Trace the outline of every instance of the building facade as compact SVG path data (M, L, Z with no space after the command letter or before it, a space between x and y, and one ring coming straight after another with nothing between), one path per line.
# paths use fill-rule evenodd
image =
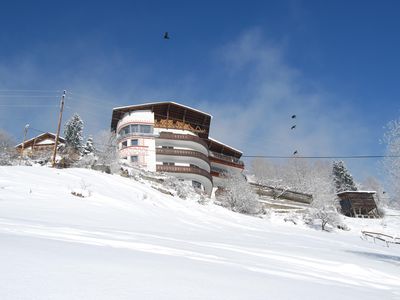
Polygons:
M212 115L174 102L158 102L114 108L112 116L111 128L117 135L119 154L120 158L125 160L129 163L150 171L167 173L180 179L190 181L197 188L203 190L206 194L211 195L213 188L224 187L224 174L235 172L240 172L244 169L244 165L240 158L243 152L209 137Z

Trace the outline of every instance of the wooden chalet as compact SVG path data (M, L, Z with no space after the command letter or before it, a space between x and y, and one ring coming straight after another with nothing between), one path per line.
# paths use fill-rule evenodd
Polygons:
M340 200L341 212L345 215L349 217L366 218L380 218L374 195L377 193L374 191L344 191L337 194Z
M30 157L39 156L46 153L51 152L54 148L56 136L55 134L48 132L41 134L15 146L16 150L21 153L23 149L23 155L30 156ZM64 144L66 140L62 137L59 137L59 143Z

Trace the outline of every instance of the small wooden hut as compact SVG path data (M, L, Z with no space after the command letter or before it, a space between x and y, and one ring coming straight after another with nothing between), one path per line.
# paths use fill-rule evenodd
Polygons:
M380 218L374 195L377 193L374 191L344 191L337 194L340 200L341 212L345 215L349 217L366 218Z

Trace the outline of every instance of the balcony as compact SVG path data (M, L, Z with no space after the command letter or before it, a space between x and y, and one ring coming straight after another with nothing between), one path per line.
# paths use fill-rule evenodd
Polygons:
M188 141L195 142L202 145L203 146L208 150L208 146L206 142L204 140L197 136L188 134L178 134L167 132L160 132L159 137L159 139L179 140L184 141Z
M216 152L211 151L209 152L209 156L212 160L214 158L216 162L223 161L220 163L226 164L231 166L240 168L244 168L244 162L234 157L221 154Z
M181 173L188 174L193 174L200 175L207 178L212 184L212 177L210 173L200 168L185 166L164 165L157 165L156 167L156 171L159 172Z
M210 165L208 157L202 153L196 151L190 150L178 149L160 148L156 148L156 154L159 155L166 155L177 156L192 157L201 159L207 163L209 165Z

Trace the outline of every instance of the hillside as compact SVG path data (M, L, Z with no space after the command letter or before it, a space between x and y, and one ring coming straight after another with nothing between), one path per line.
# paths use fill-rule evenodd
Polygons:
M367 225L380 228L382 220L347 220L352 228L349 232L337 231L329 233L285 222L279 215L266 219L241 215L212 204L202 205L191 199L185 200L163 194L142 183L130 179L84 169L54 169L43 167L0 167L0 264L2 268L0 275L0 299L321 299L400 299L400 245L387 246L360 239L360 229ZM72 195L71 191L83 188L91 196L83 198ZM393 232L400 231L395 221L385 224Z

